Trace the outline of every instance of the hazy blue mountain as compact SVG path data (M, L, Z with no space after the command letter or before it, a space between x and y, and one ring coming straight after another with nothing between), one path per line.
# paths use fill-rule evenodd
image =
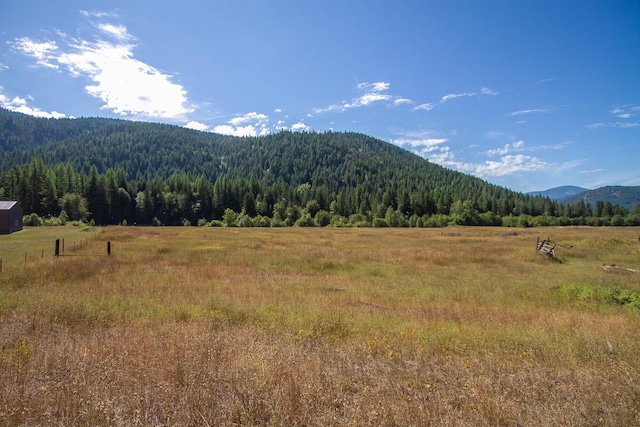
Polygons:
M547 197L553 200L561 200L565 198L577 195L584 192L589 191L589 189L575 186L562 186L542 191L536 191L527 193L529 195Z

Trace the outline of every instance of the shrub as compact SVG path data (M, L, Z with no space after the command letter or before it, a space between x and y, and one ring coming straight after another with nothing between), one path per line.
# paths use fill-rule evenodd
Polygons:
M331 222L331 216L328 212L324 210L319 210L316 214L314 218L314 221L316 225L320 227L324 227L328 226Z
M44 223L43 219L36 214L32 213L23 217L23 225L28 226L40 226L44 225Z
M315 224L313 219L310 214L306 213L304 213L301 217L296 220L294 225L297 227L313 227Z
M384 218L381 218L377 217L373 219L373 227L378 228L388 227L388 224Z

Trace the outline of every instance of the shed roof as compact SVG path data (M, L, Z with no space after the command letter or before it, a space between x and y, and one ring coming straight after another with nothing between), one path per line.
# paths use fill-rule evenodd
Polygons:
M17 204L17 201L0 201L0 210L10 210L13 206Z

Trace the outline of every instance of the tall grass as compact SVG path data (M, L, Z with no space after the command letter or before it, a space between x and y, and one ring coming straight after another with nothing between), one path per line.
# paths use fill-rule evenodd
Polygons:
M634 229L572 228L530 229L506 237L499 228L459 228L447 231L422 229L267 229L111 227L74 257L46 258L0 277L0 425L607 425L640 424L639 339L640 314L617 303L584 303L576 290L593 283L639 293L640 273L602 270L602 263L638 268L640 260ZM538 233L574 248L558 250L561 263L550 262L534 250ZM105 241L111 241L112 256L105 255Z

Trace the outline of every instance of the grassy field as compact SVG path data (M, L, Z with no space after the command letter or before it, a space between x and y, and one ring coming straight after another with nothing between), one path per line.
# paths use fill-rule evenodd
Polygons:
M0 425L101 425L134 426L206 425L335 426L396 425L400 426L640 425L640 273L622 269L602 269L605 264L640 270L640 251L635 228L533 228L514 232L501 228L393 229L251 229L178 227L172 228L109 227L88 233L77 229L33 229L0 238L1 255L19 260L20 268L6 268L0 275ZM35 247L64 232L90 237L75 251L57 259L49 255L24 261L24 245ZM557 247L558 262L536 253L536 237L549 238L571 248ZM106 243L111 242L112 255L106 256Z

